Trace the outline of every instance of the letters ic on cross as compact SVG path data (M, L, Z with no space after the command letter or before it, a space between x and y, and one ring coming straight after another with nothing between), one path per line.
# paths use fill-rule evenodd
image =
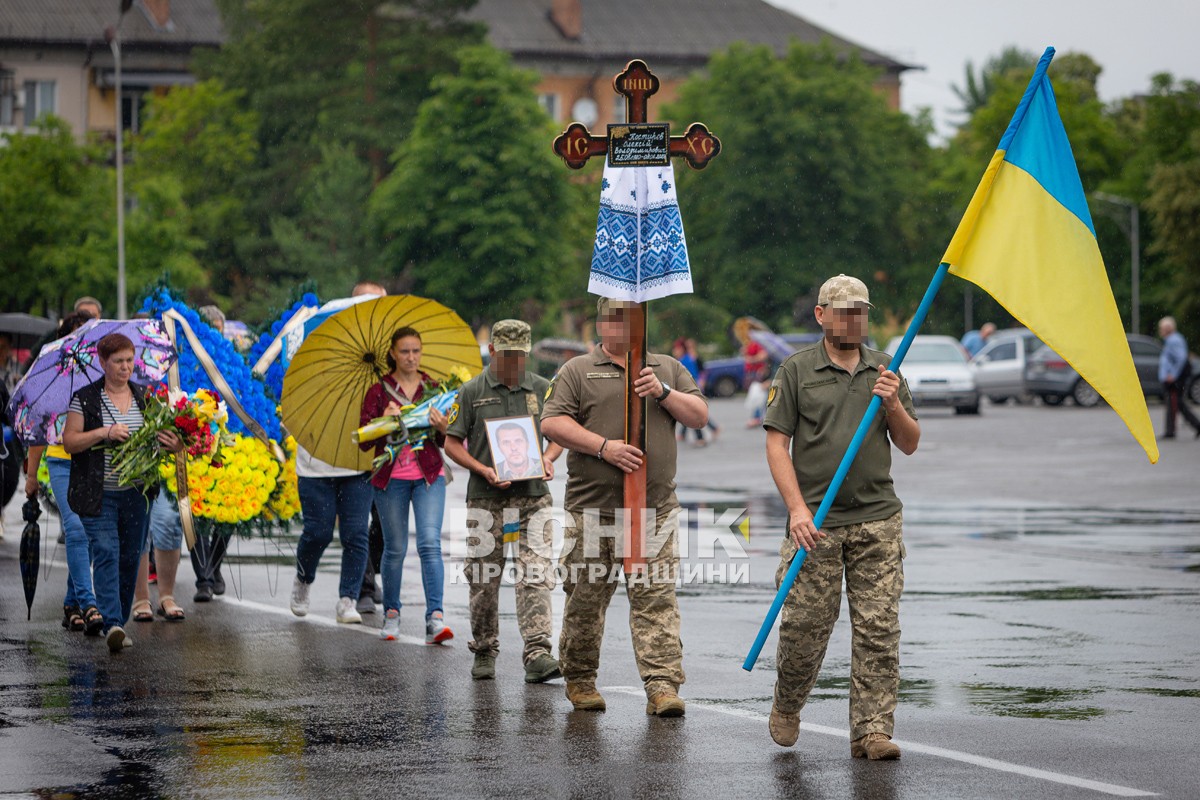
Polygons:
M644 125L647 121L647 100L659 90L660 81L641 59L629 61L623 71L612 78L615 92L625 97L627 122L633 125ZM610 136L593 136L586 126L578 122L573 122L554 140L553 149L571 169L581 169L591 157L610 153ZM720 153L721 141L709 132L704 124L695 121L682 136L669 136L668 155L684 158L690 167L699 170ZM622 126L610 126L610 135L613 129Z

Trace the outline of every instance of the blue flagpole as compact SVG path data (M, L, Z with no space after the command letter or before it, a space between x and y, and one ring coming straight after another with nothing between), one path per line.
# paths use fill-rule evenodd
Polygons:
M814 527L820 528L880 408L881 399L874 395L857 430L813 519ZM773 627L784 602L806 558L807 551L801 548L796 554L779 588L754 642L743 664L743 670L751 671ZM949 270L949 263L942 262L939 266L896 352L889 363L889 369L895 372L899 369L939 290Z

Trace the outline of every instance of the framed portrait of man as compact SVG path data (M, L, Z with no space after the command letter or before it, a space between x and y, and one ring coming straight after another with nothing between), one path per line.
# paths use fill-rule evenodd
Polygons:
M498 479L502 481L515 481L545 478L541 444L532 416L516 416L485 420L489 448Z

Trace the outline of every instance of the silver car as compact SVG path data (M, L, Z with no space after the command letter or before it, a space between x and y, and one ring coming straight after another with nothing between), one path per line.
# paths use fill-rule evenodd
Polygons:
M1029 358L1044 345L1037 336L1024 327L998 331L989 338L986 345L975 355L971 362L975 369L976 384L980 393L996 404L1002 404L1010 398L1016 398L1019 402L1030 397L1026 385L1026 366Z
M935 335L918 335L914 339L909 351L900 367L900 372L907 381L915 406L932 406L953 407L956 414L979 414L980 394L976 387L974 372L969 362L968 352L954 337ZM889 342L886 352L894 355L902 339L898 336Z

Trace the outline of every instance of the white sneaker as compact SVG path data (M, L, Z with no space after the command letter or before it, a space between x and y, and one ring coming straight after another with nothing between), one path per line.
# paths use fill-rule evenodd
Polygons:
M438 644L453 638L453 632L444 624L442 611L434 611L426 623L426 644Z
M338 602L335 610L337 622L347 624L362 624L362 617L355 608L355 599L348 597L341 597Z
M112 626L109 630L106 636L106 643L109 650L113 653L119 652L123 649L123 645L126 635L122 627L118 626Z
M398 610L393 609L387 611L385 615L384 623L380 631L380 638L387 641L393 641L397 639L400 632L400 619Z
M307 615L309 608L309 593L311 584L303 583L298 576L294 581L290 599L290 606L291 610L296 616L303 617Z

